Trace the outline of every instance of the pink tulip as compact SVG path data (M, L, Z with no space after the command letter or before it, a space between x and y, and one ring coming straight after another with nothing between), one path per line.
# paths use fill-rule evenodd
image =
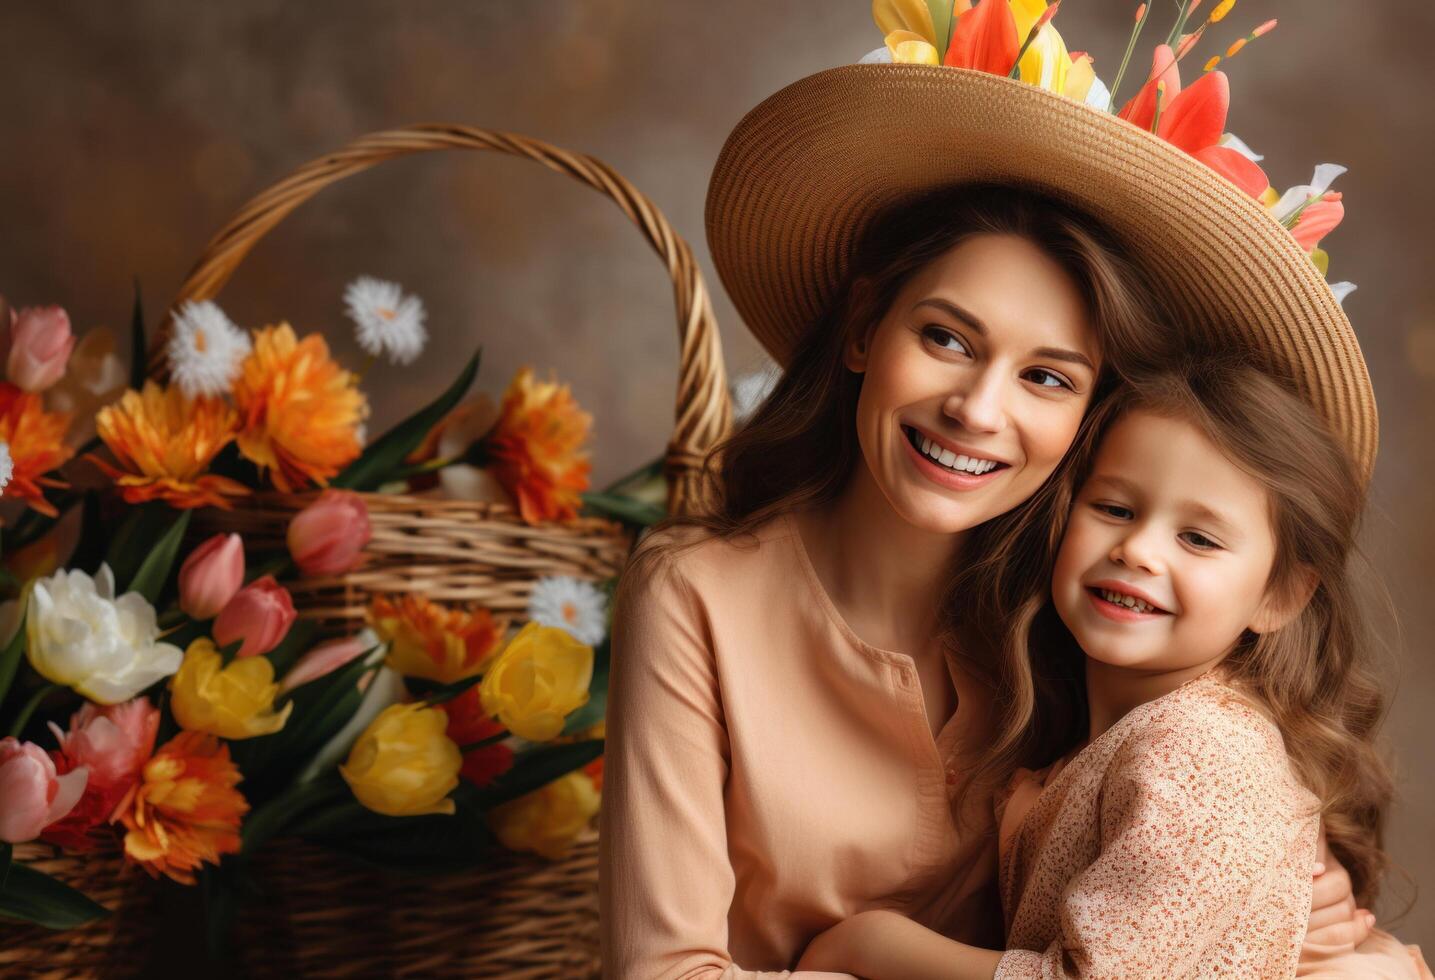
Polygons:
M362 636L353 636L324 643L311 650L298 660L281 682L281 694L326 675L350 662L373 646Z
M22 743L11 735L0 740L0 842L19 843L35 839L50 824L68 814L81 797L88 779L88 771L82 767L59 777L53 759L33 743Z
M6 368L8 379L22 389L31 392L42 392L56 383L64 374L76 341L66 312L58 306L23 308L13 320Z
M90 770L90 787L126 787L136 779L142 767L152 756L161 714L146 697L141 696L116 705L103 706L87 703L71 716L69 732L64 734L54 722L49 723L62 751L75 767L84 766Z
M362 550L370 542L372 531L366 506L358 494L349 490L327 489L317 500L301 511L291 520L287 533L287 542L291 556L305 576L328 576L341 574L350 570L360 563Z
M213 535L192 552L183 563L179 575L180 606L185 613L197 620L207 620L215 617L235 595L243 584L245 563L242 540L237 533Z
M297 615L289 592L269 574L240 589L224 607L214 622L212 631L215 642L222 648L238 641L243 641L237 655L242 658L261 655L275 648L288 632Z

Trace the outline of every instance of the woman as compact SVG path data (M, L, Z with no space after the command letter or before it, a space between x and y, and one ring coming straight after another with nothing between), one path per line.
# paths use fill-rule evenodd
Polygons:
M1175 339L1144 309L1142 279L1162 303L1182 302L1183 320L1241 340L1240 329L1189 299L1206 290L1231 303L1237 287L1215 275L1196 288L1171 269L1192 241L1135 235L1132 228L1159 227L1174 198L1204 203L1200 189L1157 195L1161 181L1202 179L1197 162L1156 154L1097 173L1050 172L1081 150L1017 155L1057 107L1019 95L1005 108L972 88L998 81L960 71L867 65L821 73L791 86L751 112L729 139L710 190L708 216L715 261L743 317L787 370L774 395L724 450L722 511L697 526L660 532L626 574L615 620L600 874L606 970L614 978L784 976L813 936L860 908L886 907L968 942L1000 938L988 796L961 793L963 776L979 763L996 714L987 668L946 643L943 595L969 529L1020 507L1038 515L1055 503L1047 489L1090 406L1126 372L1162 359ZM1337 324L1267 301L1268 320L1307 343L1272 345L1296 358L1341 347ZM1161 246L1136 267L1086 213L1098 205L1128 240ZM975 177L1056 188L1059 196L970 184ZM1351 451L1360 458L1360 418L1331 420L1358 437ZM1343 893L1333 918L1352 917Z

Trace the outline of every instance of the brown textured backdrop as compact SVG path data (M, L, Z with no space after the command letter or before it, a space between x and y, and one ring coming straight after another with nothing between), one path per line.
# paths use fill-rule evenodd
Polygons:
M126 323L132 277L141 279L152 314L168 301L204 242L245 198L300 163L364 132L416 121L459 122L529 134L606 160L655 200L707 263L701 216L706 179L725 135L746 110L791 79L855 59L881 42L864 0L681 0L449 0L197 3L143 0L120 4L54 0L0 6L0 293L21 305L57 302L69 308L78 330ZM476 342L486 348L481 380L496 393L521 363L554 369L596 415L596 479L601 482L658 453L669 430L676 351L668 278L627 220L600 196L526 161L453 154L398 161L337 186L293 216L254 253L221 301L247 327L285 317L301 329L326 329L343 359L358 362L340 309L343 284L362 272L396 280L426 298L434 341L413 369L375 369L368 387L379 427L445 380ZM1283 24L1228 65L1236 97L1230 125L1260 152L1277 187L1307 180L1315 162L1342 162L1349 218L1329 240L1333 277L1361 285L1347 303L1373 374L1384 424L1366 543L1398 606L1403 637L1390 665L1391 735L1402 774L1388 849L1415 880L1435 889L1435 787L1430 783L1435 672L1427 638L1435 631L1429 569L1435 566L1435 529L1427 487L1435 475L1435 278L1428 273L1434 198L1429 187L1431 73L1420 69L1435 31L1435 8L1409 0L1354 3L1242 0L1195 66L1253 24L1277 16ZM1069 0L1057 22L1072 47L1090 50L1108 83L1121 52L1136 0ZM758 364L758 350L721 294L715 299L730 370ZM1435 948L1435 898L1426 895L1398 927L1402 937ZM1171 3L1159 4L1141 48L1148 52ZM1387 916L1410 894L1398 883Z

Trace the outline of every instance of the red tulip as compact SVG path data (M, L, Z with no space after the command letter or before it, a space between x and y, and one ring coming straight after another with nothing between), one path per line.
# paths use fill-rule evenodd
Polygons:
M195 620L206 620L215 617L235 595L243 584L245 563L242 540L238 534L215 534L193 551L182 564L178 579L181 609Z
M1007 0L983 0L973 8L962 14L953 30L944 60L945 66L972 69L1004 76L1009 74L1019 53L1021 40L1018 36L1015 20Z
M287 634L297 615L290 593L271 576L267 575L242 588L226 605L215 620L212 631L215 642L222 647L243 640L237 656L248 657L261 655L275 648Z
M286 536L290 554L305 576L325 576L338 575L350 570L360 563L363 550L371 540L372 532L366 506L358 494L348 490L328 489L323 492L317 500L301 511L291 520Z
M19 388L31 392L41 392L52 386L63 376L76 341L72 333L69 317L60 306L23 308L13 319L6 368L8 379Z

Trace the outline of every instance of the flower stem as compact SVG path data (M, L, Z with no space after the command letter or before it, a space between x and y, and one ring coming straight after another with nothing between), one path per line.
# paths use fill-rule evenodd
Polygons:
M1110 95L1108 103L1108 112L1115 111L1116 97L1133 51L1149 14L1149 3L1143 3L1131 35L1117 75L1110 90Z
M60 689L60 684L48 683L35 692L21 709L8 734L18 739L34 712L50 693Z

